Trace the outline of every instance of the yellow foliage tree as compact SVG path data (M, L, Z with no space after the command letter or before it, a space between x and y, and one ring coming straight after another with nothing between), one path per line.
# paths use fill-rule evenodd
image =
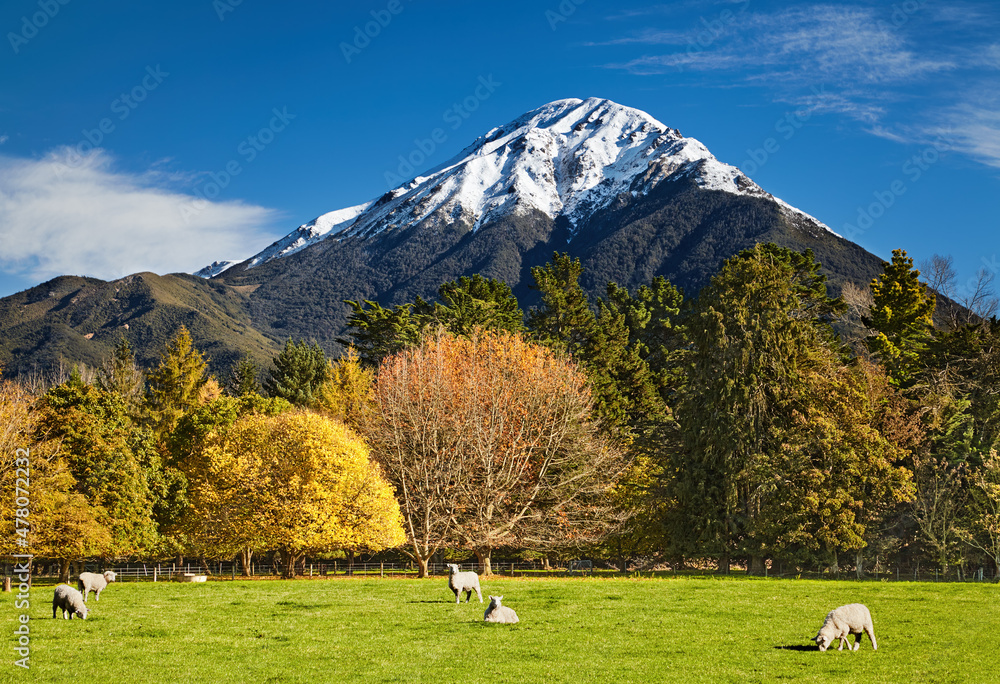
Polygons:
M354 429L359 429L370 415L374 405L373 394L374 372L361 366L357 352L353 347L349 347L345 354L335 362L330 362L330 379L321 386L317 394L316 407L321 413L341 421Z
M244 553L276 549L281 552L286 577L294 576L298 561L307 553L326 552L339 549L379 551L405 542L399 506L379 467L370 460L366 444L344 425L317 414L298 412L272 416L256 414L244 417L223 433L209 437L192 465L190 491L191 507L188 527L193 538L219 553Z

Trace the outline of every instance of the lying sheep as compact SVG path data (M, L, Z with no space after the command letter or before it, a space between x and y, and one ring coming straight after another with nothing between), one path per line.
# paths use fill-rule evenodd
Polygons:
M818 646L820 651L825 651L835 640L840 639L840 644L838 650L842 651L846 642L849 650L859 651L863 633L867 633L873 645L873 650L877 650L877 644L874 633L871 615L869 610L865 605L856 603L839 607L828 613L822 626L814 639ZM852 650L848 641L849 634L855 634L855 642Z
M503 596L489 596L491 601L484 614L484 621L498 623L513 624L519 622L516 612L512 609L501 605Z
M80 574L77 584L79 590L83 593L84 600L86 603L90 591L95 591L95 600L99 600L100 592L107 587L108 583L115 582L116 578L116 573L112 571L107 571L102 574L104 575L86 572Z
M446 564L450 570L449 581L449 588L455 593L456 599L456 604L460 602L460 595L463 591L467 593L467 598L466 602L470 602L472 590L476 593L480 603L483 603L479 581L479 576L474 572L460 572L460 567L456 564Z
M55 619L59 610L63 610L63 619L71 619L75 614L86 620L88 609L80 592L70 586L62 583L55 588L53 600L53 619Z

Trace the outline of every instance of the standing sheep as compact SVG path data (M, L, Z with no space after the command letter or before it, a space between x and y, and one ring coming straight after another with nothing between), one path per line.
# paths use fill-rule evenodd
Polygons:
M820 651L825 651L835 640L840 639L840 644L838 650L842 651L845 643L848 643L848 650L859 651L863 633L867 633L873 645L873 650L877 650L877 644L874 633L872 618L869 610L865 605L855 603L839 607L828 613L822 626L814 639L818 646ZM855 641L853 649L849 645L848 638L850 634L855 634Z
M63 618L71 620L74 614L79 616L85 620L88 613L88 609L80 592L70 586L62 583L55 588L53 600L53 619L56 619L59 610L63 610Z
M503 596L489 596L491 601L484 614L484 621L498 623L513 624L519 622L516 612L512 609L501 605Z
M106 571L102 575L94 573L85 572L80 574L77 584L79 589L83 594L84 600L86 603L90 591L95 591L95 600L99 601L100 592L107 587L108 583L115 582L116 578L116 573L112 571Z
M455 593L456 599L456 604L460 602L460 595L463 591L467 593L467 604L470 600L472 591L475 591L480 603L483 603L479 581L479 576L474 572L460 572L460 567L456 564L446 564L450 570L449 581L449 588Z

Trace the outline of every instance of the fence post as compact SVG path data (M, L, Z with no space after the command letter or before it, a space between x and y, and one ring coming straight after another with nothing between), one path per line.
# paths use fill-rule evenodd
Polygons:
M310 579L313 575L313 563L310 563L310 566L309 573Z
M158 566L156 567L154 567L153 577L153 581L154 583L157 582L157 578Z
M380 577L383 577L384 579L384 561L380 563Z

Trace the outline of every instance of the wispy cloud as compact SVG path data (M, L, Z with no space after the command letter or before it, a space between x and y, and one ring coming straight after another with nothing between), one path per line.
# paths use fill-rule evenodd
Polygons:
M994 7L965 3L936 4L917 1L886 6L817 4L801 5L772 12L721 13L717 7L685 28L672 21L664 28L649 25L628 35L617 36L593 46L639 46L646 54L604 65L639 76L672 75L678 80L694 74L700 87L752 86L767 89L771 98L816 113L836 113L864 123L864 130L881 137L908 143L936 141L947 131L950 147L992 166L1000 166L1000 88L995 85L1000 67L1000 44L992 27L1000 27L1000 17ZM822 98L809 92L822 83ZM935 107L931 102L953 102L949 107Z
M109 279L140 271L170 272L195 270L217 259L247 257L274 238L265 227L277 218L274 210L237 201L205 202L193 218L181 214L191 197L173 190L170 175L155 167L146 173L138 174L116 170L111 156L99 149L71 167L65 164L67 150L57 150L40 160L0 156L0 270L42 279L61 274L80 274Z

